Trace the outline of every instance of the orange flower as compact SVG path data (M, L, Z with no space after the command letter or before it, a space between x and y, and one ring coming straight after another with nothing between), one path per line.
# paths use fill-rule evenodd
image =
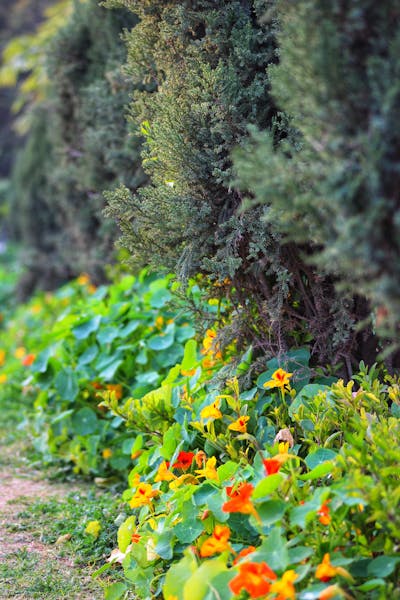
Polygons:
M108 384L107 383L106 388L109 392L114 392L116 400L120 400L122 398L123 394L123 389L121 384Z
M259 563L245 562L238 565L239 574L230 581L229 586L232 592L237 596L243 589L248 592L251 598L258 598L269 593L271 588L271 582L276 579L276 575L265 562Z
M329 515L330 510L328 504L329 500L327 500L327 501L323 503L317 513L319 516L319 520L321 524L325 525L329 525L331 520L330 513Z
M279 388L283 389L286 385L290 387L290 383L289 381L293 374L289 373L284 370L280 368L273 373L271 379L263 384L263 387L270 389L275 388Z
M88 274L84 273L82 273L76 280L78 284L82 286L86 285L90 283L90 278Z
M230 535L230 531L229 527L220 525L216 525L213 533L211 537L204 541L200 549L200 556L204 558L207 557L213 556L214 554L223 552L227 550L232 551L230 544L228 542Z
M254 489L254 485L242 482L234 491L232 487L226 487L226 492L230 499L230 500L223 504L222 509L225 512L238 512L244 514L253 514L254 516L258 516L256 511L250 499Z
M205 452L201 450L197 452L195 456L195 461L197 465L199 468L203 467L207 459L207 456Z
M330 600L339 596L343 597L343 590L336 584L334 585L330 585L323 590L320 594L318 598L318 600Z
M172 468L176 468L181 469L185 471L189 469L190 468L193 461L194 456L194 452L188 452L182 451L178 453L177 461L172 466Z
M327 582L335 576L338 575L351 580L352 578L348 571L341 567L336 567L332 565L330 561L330 557L329 553L326 553L323 558L322 563L317 567L315 575L317 579L323 582Z
M135 508L151 504L152 499L160 492L158 490L154 490L150 484L144 483L139 483L136 489L135 493L129 503L131 508Z
M271 586L271 592L278 594L274 600L295 600L295 589L293 583L296 579L297 575L294 570L290 570L285 572L280 580L275 582Z
M131 542L134 543L138 543L140 540L141 536L137 533L133 533L131 537Z
M177 478L176 477L168 468L169 464L168 465L166 461L163 461L159 466L157 474L154 480L156 482L167 481L171 481Z
M195 368L188 370L181 369L181 375L184 376L189 377L193 376L196 372L197 369Z
M264 459L263 462L267 475L269 475L277 473L280 469L281 465L281 461L279 459L275 458L270 458L268 459Z
M236 557L233 562L233 564L236 564L243 558L254 552L256 549L256 547L252 546L248 546L250 547L244 548L240 551Z
M0 384L2 384L6 382L7 380L7 375L5 373L1 373L3 374L0 374Z
M25 366L31 366L35 360L36 356L35 354L29 353L31 354L27 354L22 360L22 365Z
M228 426L229 431L230 430L235 431L242 433L246 433L247 431L247 423L251 417L247 416L242 416Z
M0 349L0 366L3 366L5 362L6 354L6 352L2 349Z
M106 448L102 451L102 455L105 460L107 460L111 457L113 453L111 449L110 448Z

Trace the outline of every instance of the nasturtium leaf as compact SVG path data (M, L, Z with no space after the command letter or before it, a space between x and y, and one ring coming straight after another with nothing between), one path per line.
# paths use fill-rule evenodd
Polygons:
M81 340L88 338L91 333L97 331L99 327L101 320L101 315L97 315L83 322L79 325L73 328L72 332L75 338Z
M176 333L176 338L178 342L182 343L194 337L196 333L196 330L192 326L188 324L189 325L183 325L177 328Z
M184 349L184 353L182 361L181 366L182 371L190 371L196 366L197 362L197 342L193 339L189 339L186 343Z
M148 347L153 350L158 351L166 349L170 347L174 342L174 334L158 334L160 335L155 335L149 338L148 343Z
M54 350L52 347L48 347L39 354L33 363L32 367L32 371L36 373L45 373L47 369L48 364L50 357L54 354Z
M319 465L327 461L331 461L335 459L338 454L332 450L325 448L320 448L314 452L310 453L305 459L306 464L309 469L313 469Z
M384 579L380 578L375 578L368 581L357 587L357 589L364 592L372 590L378 588L376 587L381 587L386 586L386 583Z
M163 288L162 289L158 289L153 292L150 298L150 305L154 308L161 308L165 306L165 304L171 300L172 296L170 292L167 289Z
M174 533L177 538L181 543L185 544L189 544L195 540L200 535L204 528L202 521L201 521L194 516L191 518L187 517L181 522L177 524L174 528Z
M308 384L301 388L301 390L299 391L289 407L289 414L291 418L298 412L300 407L309 400L313 399L319 392L329 390L328 386L321 384Z
M94 411L88 407L84 407L78 411L73 415L71 420L73 429L75 434L79 435L84 436L94 433L97 429L98 425L98 420L96 415Z
M76 375L69 367L60 371L56 376L54 384L57 391L61 398L69 402L73 402L76 398L79 392L79 387Z
M266 496L271 493L278 488L285 478L281 473L276 473L266 477L259 482L256 486L252 495L252 498L255 500Z
M369 576L382 577L386 577L392 574L400 560L400 556L389 556L385 555L373 559L369 564L367 568L367 572Z
M127 589L127 585L121 582L116 582L104 589L104 596L105 600L120 600L124 596Z
M105 380L105 381L109 381L113 379L116 372L122 363L123 361L120 354L116 352L116 354L109 356L104 354L100 356L95 364L96 369L99 377Z
M323 477L332 472L334 467L334 463L330 462L329 460L318 465L309 472L300 476L299 475L299 479L306 481L318 479Z
M185 556L178 562L173 564L167 572L166 575L163 588L163 592L164 598L175 597L179 600L183 600L183 589L186 582L197 569L197 562L193 555L186 551Z
M78 360L78 366L80 367L88 364L92 362L97 355L99 351L99 350L98 346L94 344L94 345L89 346L80 356Z
M220 483L221 483L229 479L235 474L239 467L238 463L237 463L233 461L227 461L227 462L217 468L218 478Z
M205 561L201 565L190 577L184 584L183 595L183 600L203 600L210 589L211 582L215 577L221 573L228 571L225 560L222 556L217 558Z
M308 558L314 554L314 549L309 547L303 546L295 546L297 547L289 548L288 550L289 564L295 564L299 563Z
M97 338L101 345L102 344L107 344L111 343L118 337L119 337L121 329L115 326L109 326L103 328L99 330L97 334Z
M135 331L140 326L141 322L140 320L132 320L127 323L124 327L119 330L119 336L120 338L124 338L128 336Z
M119 528L117 536L119 550L124 553L131 542L132 535L136 529L136 516L129 516Z
M263 526L269 526L281 520L288 507L287 503L280 500L269 500L256 506L257 512L261 519Z
M254 561L259 562L264 561L269 565L272 570L285 570L289 563L289 556L286 544L280 533L280 528L275 527L254 554Z
M161 533L159 537L154 550L159 556L165 560L170 560L173 555L173 548L174 530L170 529L171 530L166 530Z

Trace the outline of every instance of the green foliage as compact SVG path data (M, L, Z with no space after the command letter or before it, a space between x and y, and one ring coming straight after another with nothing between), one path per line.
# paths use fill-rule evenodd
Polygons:
M398 173L399 117L399 9L396 0L380 4L372 1L326 2L315 0L278 0L277 4L279 59L279 64L268 68L272 94L280 110L285 111L287 117L279 117L272 131L254 134L254 142L237 160L242 186L253 193L257 202L264 205L264 219L290 239L307 244L309 257L319 269L334 275L337 287L369 298L375 310L374 326L384 335L396 336L399 311L398 223L399 219Z
M76 472L107 477L129 468L132 452L141 451L140 444L132 450L136 440L121 427L122 417L114 418L104 407L109 402L121 413L119 406L129 407L129 413L143 431L157 431L159 436L167 430L177 401L172 396L171 385L180 375L180 361L200 361L196 353L195 330L188 321L187 301L176 295L177 285L171 283L171 277L157 278L142 272L138 277L128 276L113 285L94 288L87 275L82 275L75 282L60 289L56 293L36 297L12 320L4 322L3 340L7 342L2 349L1 364L2 385L7 391L25 389L34 402L33 429L34 445L47 462L63 461ZM194 285L183 296L195 302L203 302L199 288ZM204 311L208 311L210 319L215 319L214 306L205 304ZM161 392L153 388L165 382Z
M238 575L241 564L266 562L282 582L295 571L293 592L305 598L318 598L328 584L337 584L335 597L384 598L389 592L392 598L400 597L398 583L399 553L398 483L399 383L397 378L383 377L374 367L369 370L363 365L358 375L346 385L340 380L329 386L316 379L304 386L304 370L308 366L305 352L301 360L295 352L280 368L297 363L298 367L288 386L269 387L264 384L278 382L276 366L272 360L252 390L241 392L236 377L228 381L222 394L198 369L184 382L177 379L171 385L178 391L169 428L171 434L146 431L129 412L129 404L119 408L118 414L124 417L132 434L141 437L142 452L129 476L129 489L122 495L134 511L120 527L118 536L119 552L127 581L136 597L147 598L149 588L153 596L188 598L235 597L228 585ZM236 498L231 489L246 483L251 491L246 508L229 509L227 504ZM221 543L218 527L228 528L229 544L209 552L206 543ZM240 415L250 417L241 432L230 427ZM325 579L320 566L328 554L333 570ZM206 416L204 409L211 406L217 407L220 415ZM250 547L250 554L242 558L237 553Z
M35 287L54 287L86 270L98 281L104 277L104 266L114 255L114 224L102 216L104 201L101 191L113 187L118 180L134 189L145 179L139 165L138 138L129 134L124 112L131 88L119 70L126 51L119 36L124 26L130 26L135 18L126 11L106 11L91 0L83 3L77 2L70 17L46 44L46 75L48 79L46 98L35 107L29 136L15 168L13 181L14 195L10 215L16 236L26 247L27 274L21 285L22 292L26 295Z

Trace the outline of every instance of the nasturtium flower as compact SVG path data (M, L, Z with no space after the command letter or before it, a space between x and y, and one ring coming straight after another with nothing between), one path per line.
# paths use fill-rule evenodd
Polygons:
M222 509L225 512L236 512L244 514L251 514L255 516L258 516L256 511L250 499L251 496L254 490L254 486L251 484L242 482L235 490L233 487L227 487L226 492L230 500L229 500L223 504Z
M318 595L318 600L331 600L338 597L339 596L344 598L344 594L342 589L336 584L332 585L330 585L320 592L319 597Z
M14 353L15 358L20 359L22 359L26 354L26 349L23 347L17 347ZM1 363L1 353L2 351L0 349L0 365Z
M131 537L131 542L133 543L137 543L139 542L141 538L140 534L136 533L133 533Z
M233 562L233 564L236 564L244 558L250 554L251 554L256 551L256 547L254 546L249 546L247 547L242 549L237 555Z
M170 471L168 467L170 465L165 461L163 461L159 466L156 477L155 477L154 481L156 482L167 481L171 481L175 479L176 479L176 475L175 475Z
M242 416L228 426L229 431L230 430L235 431L242 433L246 433L247 431L247 423L251 417L247 416Z
M155 321L155 326L159 329L161 329L164 323L164 318L162 316L158 316Z
M113 392L115 395L116 400L120 400L122 398L123 394L123 388L121 384L108 384L107 383L106 388L109 392Z
M90 283L90 278L88 274L84 273L82 273L76 280L78 284L82 286L86 285Z
M338 567L332 565L330 561L330 557L329 553L326 553L323 558L322 562L318 566L315 574L316 578L323 582L327 582L337 575L339 575L343 577L351 580L352 578L350 574L347 570L342 567L338 566Z
M238 564L239 574L229 582L229 586L232 592L237 596L243 590L247 591L251 598L258 598L269 593L271 588L271 584L277 577L276 575L265 562L260 563L248 562Z
M201 546L200 551L200 556L204 558L207 557L213 556L214 554L223 552L227 550L232 552L232 548L228 542L230 535L230 531L229 527L220 525L216 525L213 533L211 537L205 540Z
M7 376L4 372L3 374L0 374L0 384L2 384L6 382L7 380Z
M0 366L3 366L5 362L6 354L6 352L2 349L0 349Z
M133 496L129 503L131 508L136 508L147 505L151 504L152 500L155 496L159 494L159 490L154 490L150 484L144 483L139 483Z
M174 468L181 469L185 471L189 469L191 467L194 457L195 456L193 452L180 451L178 455L177 460L172 466L172 468Z
M222 418L223 415L219 409L220 404L220 400L216 400L216 401L205 407L201 410L200 415L201 419L206 419L213 420L217 419Z
M210 458L209 458L206 463L204 468L203 469L199 469L195 471L198 475L200 477L204 477L211 480L215 480L218 481L218 474L216 468L215 469L216 463L216 457L214 456Z
M35 360L36 356L36 355L32 353L28 353L22 360L22 365L25 366L31 366Z
M102 451L102 455L105 460L108 460L113 454L113 452L110 448L106 448Z
M97 539L100 533L101 529L101 525L100 525L99 521L95 520L96 521L90 521L87 525L84 532L92 536L96 539Z
M190 484L197 485L198 481L195 476L189 473L188 475L187 473L178 477L169 483L169 487L171 490L175 490L179 487L183 485Z
M331 521L330 512L330 510L328 504L329 500L325 502L324 501L317 513L319 516L319 520L321 524L325 525L329 525Z
M271 379L263 384L263 387L270 389L275 388L282 388L282 389L286 386L290 386L290 381L289 381L293 374L289 373L284 370L280 368L275 371L272 375Z
M274 600L295 600L295 589L293 583L297 579L297 575L294 570L287 570L283 575L281 579L272 583L270 591L273 593L278 594Z
M275 458L269 458L263 460L263 464L267 475L269 475L277 473L280 469L281 465L281 461Z
M197 369L195 368L187 370L181 369L181 375L186 377L190 377L194 375L195 374Z
M199 450L195 455L195 461L197 465L199 468L203 467L207 459L207 455L206 454L203 450Z

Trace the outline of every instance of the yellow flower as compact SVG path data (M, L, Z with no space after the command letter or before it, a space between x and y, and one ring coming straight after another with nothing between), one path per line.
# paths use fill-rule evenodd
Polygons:
M112 450L110 448L106 448L102 451L102 455L105 460L108 460L113 454Z
M159 329L161 329L164 323L164 318L162 316L158 316L155 321L155 326Z
M3 366L5 362L6 353L5 352L3 349L0 349L0 366Z
M280 368L273 373L271 379L263 384L263 387L270 389L275 388L282 388L282 389L286 386L291 386L289 381L293 374L287 372Z
M193 475L189 474L183 474L175 479L175 480L170 482L169 487L171 490L175 490L182 485L189 484L195 484L193 485L199 484L197 480Z
M41 312L42 308L42 307L39 303L35 303L35 304L31 306L31 311L33 314L37 314Z
M86 285L90 283L90 278L88 274L84 273L82 273L76 280L78 284L82 286Z
M154 480L156 482L167 481L171 481L177 478L168 468L167 462L165 461L160 464L160 465L156 476Z
M87 533L97 539L101 530L101 526L98 520L95 521L90 521L87 525L85 529L85 533Z
M228 426L229 431L230 430L235 431L242 433L246 433L247 431L247 423L251 417L247 416L242 416Z
M297 575L294 570L287 570L283 575L281 579L275 582L271 585L270 591L276 594L278 594L275 600L295 600L295 589L293 583L296 579Z
M17 347L14 353L15 358L20 359L21 359L25 356L26 352L26 349L23 347Z
M195 474L196 472L200 477L204 477L211 480L215 480L218 481L218 474L215 467L216 465L216 458L217 457L213 456L206 461L206 466L202 469L195 470Z
M330 557L329 553L326 553L323 558L322 563L318 565L315 575L316 578L323 582L327 582L331 579L337 575L339 575L352 581L352 577L349 572L342 567L336 567L332 565L330 561Z
M222 418L222 414L220 410L219 411L220 402L221 401L217 400L216 401L209 405L208 405L202 409L200 415L201 419L215 419Z
M5 374L0 374L0 384L5 383L7 380L7 375Z
M150 484L144 483L139 483L136 489L135 493L129 503L131 508L136 508L147 505L151 504L152 500L155 496L159 494L159 490L154 490Z

